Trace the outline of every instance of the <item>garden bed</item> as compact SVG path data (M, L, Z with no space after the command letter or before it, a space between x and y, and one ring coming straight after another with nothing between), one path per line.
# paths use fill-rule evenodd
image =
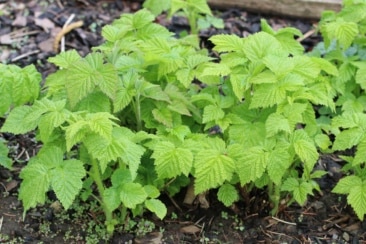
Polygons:
M185 204L186 188L172 198L164 192L159 199L167 206L168 211L165 220L159 220L155 215L147 213L139 217L129 218L129 222L122 226L118 226L111 240L107 241L107 235L104 224L104 215L92 198L85 202L79 199L68 210L64 210L53 192L49 192L47 204L28 210L23 220L23 210L21 202L17 199L20 180L19 174L30 158L38 153L40 146L33 133L16 137L9 133L0 133L1 137L8 141L11 157L14 161L13 170L0 168L0 242L9 243L151 243L331 243L361 243L365 241L366 223L358 220L345 198L330 192L342 175L340 168L346 163L335 154L321 156L316 165L317 169L327 170L327 174L318 181L321 191L310 197L304 206L280 204L278 214L272 217L269 213L271 209L270 201L264 190L257 189L249 192L242 188L241 196L242 200L227 207L217 200L217 190L210 190L203 201L195 200L190 204ZM74 21L83 20L83 26L74 30L66 35L65 46L67 50L75 49L82 56L88 55L92 47L102 44L101 27L110 23L122 13L130 13L141 9L140 3L123 1L100 1L84 0L71 3L64 1L52 1L41 4L37 0L26 3L19 1L10 1L0 4L0 47L0 61L23 66L34 64L44 77L54 72L57 68L46 60L56 54L53 44L64 23L74 14ZM272 15L268 16L235 8L227 1L228 10L214 11L216 16L222 19L225 25L224 29L209 28L200 32L201 45L212 49L212 43L207 40L213 35L221 33L227 34L232 33L244 37L260 31L260 19L265 17L270 25L275 29L292 26L307 35L301 42L307 51L311 51L321 39L313 30L317 20L289 19ZM177 34L189 28L187 21L179 16L170 20L164 15L155 20Z

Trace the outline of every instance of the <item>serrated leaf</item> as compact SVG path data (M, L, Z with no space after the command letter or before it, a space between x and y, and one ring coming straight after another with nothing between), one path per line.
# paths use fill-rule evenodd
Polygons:
M219 189L217 195L219 200L227 207L231 206L233 203L239 200L239 196L238 192L234 186L230 184L223 184Z
M364 217L366 213L366 182L362 182L362 184L354 186L353 187L350 191L350 193L347 198L347 202L351 205L359 219L362 221L364 220Z
M47 60L52 63L53 63L58 66L66 69L72 66L73 64L81 59L80 55L78 54L76 50L73 49L73 50L62 52L58 54L58 55L54 57L51 57Z
M223 118L225 115L224 111L219 107L214 105L209 105L204 108L202 122L205 123L206 123L210 121L215 121Z
M183 173L187 177L191 170L193 162L193 156L190 150L182 148L177 147L176 148L174 144L167 141L162 141L157 144L154 149L152 156L155 160L155 164L157 173L160 179L168 178L172 178L178 176Z
M133 180L136 176L137 172L138 165L139 167L141 157L144 152L144 148L140 146L129 140L129 139L123 131L123 128L117 127L113 129L112 135L112 139L108 140L98 135L88 135L83 141L90 154L95 158L99 160L100 166L102 173L104 172L109 162L121 158L129 167L130 173Z
M116 120L118 119L109 113L104 112L100 112L98 113L87 114L86 119L86 120L91 131L109 140L111 139L113 126L117 125L111 120Z
M116 187L111 187L106 189L105 189L103 193L103 202L109 211L112 212L116 209L118 208L121 203L121 201L119 195L119 189Z
M196 154L196 159L194 164L195 170L195 194L198 194L206 190L222 185L226 180L228 181L230 180L235 169L235 163L233 159L227 156L216 150L211 149L202 150Z
M282 177L286 174L287 171L291 164L290 155L288 152L288 147L284 146L280 147L278 147L272 151L270 152L268 160L267 171L270 178L275 184L279 185L281 182Z
M356 145L360 142L364 134L363 135L363 131L361 128L355 127L357 128L353 128L342 131L337 135L336 134L336 138L333 144L333 150L343 150L351 148Z
M341 18L337 18L336 21L330 22L326 24L324 28L325 28L326 32L330 39L334 38L339 41L339 43L344 49L345 50L350 46L354 39L357 35L359 31L356 23L342 20Z
M357 150L355 154L354 159L352 163L354 165L358 165L364 162L366 162L366 138L364 135L360 141L357 146Z
M111 106L110 99L101 92L99 90L98 92L94 92L90 94L79 102L74 110L79 111L85 110L91 113L106 112L110 113L111 111Z
M164 203L163 203L158 199L149 199L145 201L145 205L147 209L156 214L156 215L159 219L163 219L166 215L167 213L167 209Z
M283 115L275 113L272 113L267 119L265 124L267 137L270 137L275 135L279 132L281 131L289 133L291 133L291 128L289 122Z
M358 185L362 185L362 179L357 176L353 175L349 176L346 176L339 180L337 184L333 189L332 191L333 193L344 194L349 194L351 189Z
M187 0L188 6L189 6L199 13L202 14L212 15L211 11L206 0Z
M244 39L237 36L236 35L220 34L221 35L216 35L212 36L209 40L214 43L215 47L213 49L218 52L232 52L234 51L243 53L243 49Z
M8 156L9 151L8 147L4 144L3 143L1 139L0 141L0 165L8 169L11 169L12 167L12 161Z
M164 11L168 10L170 8L171 0L148 0L143 3L143 6L148 9L156 16L160 14Z
M117 86L118 77L115 69L113 65L104 63L102 54L98 53L93 53L86 56L83 60L82 58L79 62L75 62L69 71L69 77L70 81L66 83L66 87L71 106L75 106L79 101L93 91L96 86L98 86L102 92L112 99L114 98Z
M250 108L265 108L270 107L276 104L280 104L282 102L286 99L286 89L285 89L277 84L261 84L261 86L255 91L251 101Z
M60 201L65 209L67 209L70 207L76 196L80 191L82 187L82 178L86 176L86 172L83 166L83 162L75 159L66 160L61 163L55 168L51 171L51 175L50 179L51 181L51 185L57 197Z
M88 122L87 122L84 120L79 120L79 121L72 123L68 126L67 126L65 130L66 142L67 151L70 151L72 147L73 146L84 138L88 131Z
M49 189L50 183L50 178L48 170L46 166L39 162L33 161L33 163L29 163L21 172L20 176L23 180L23 181L20 187L19 194L19 198L23 203L24 211L26 211L33 207L35 207L39 204L44 204L46 197L46 193Z
M236 145L229 148L229 155L235 159L237 163L237 173L238 173L241 185L244 185L261 177L265 171L267 166L268 162L269 153L265 151L261 147L257 146L258 147L252 147L244 150L240 145Z
M151 12L146 9L142 9L133 14L132 19L132 25L135 29L139 29L151 23L155 18L155 17Z
M294 149L296 153L305 164L305 168L307 169L309 173L312 171L315 164L319 157L319 155L316 148L314 143L308 136L305 131L301 130L296 130L293 135L293 136L292 140Z
M134 209L135 208L137 204L141 204L142 203L146 200L147 196L147 194L144 189L140 184L136 183L127 183L121 186L120 196L120 199L124 205L128 208Z
M145 184L144 189L147 194L149 198L155 198L159 197L160 193L159 189L156 187L152 185L146 185Z
M167 127L172 128L173 126L173 117L172 113L169 109L165 108L163 109L153 109L152 112L153 116L155 120L161 123Z
M32 113L32 108L28 106L21 106L13 109L10 113L5 121L5 122L1 129L1 132L7 132L15 134L25 134L25 133L35 129L38 123L38 119L32 120L24 120L25 117Z
M276 55L281 54L285 55L281 46L279 42L271 35L267 33L263 32L259 32L248 37L245 42L243 46L243 48L248 59L252 61L253 62L261 61L264 57L271 54L275 54Z
M281 187L281 191L287 191L292 192L293 197L296 201L298 203L301 205L304 205L307 199L307 194L313 195L312 190L313 189L310 183L304 181L300 182L297 179L293 178L287 178Z

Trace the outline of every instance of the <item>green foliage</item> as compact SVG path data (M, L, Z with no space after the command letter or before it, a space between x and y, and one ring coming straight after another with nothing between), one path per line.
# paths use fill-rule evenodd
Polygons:
M224 28L223 20L213 17L210 9L208 5L206 0L148 0L144 2L143 6L148 9L156 16L160 14L165 11L169 12L169 16L179 13L186 17L187 17L191 30L191 34L198 34L199 29L208 29L211 25L217 28Z
M349 175L338 183L333 192L348 195L348 200L361 220L366 212L364 193L366 146L366 131L365 65L366 55L364 41L366 17L358 8L363 9L364 3L354 4L348 1L341 13L324 12L320 27L326 42L304 55L304 48L293 38L302 34L292 27L275 31L262 19L261 26L263 31L244 38L232 35L217 35L209 38L220 58L214 59L208 55L208 50L199 48L197 36L192 35L177 39L165 28L153 22L156 15L165 10L172 14L181 10L189 18L193 34L198 16L213 21L206 1L181 0L161 1L149 0L144 4L154 12L143 9L133 14L125 14L101 30L106 42L82 58L74 51L67 51L49 59L61 69L47 77L39 99L39 75L31 66L23 69L13 66L0 65L0 92L5 102L0 111L7 116L0 132L22 134L35 130L42 149L21 171L22 182L19 195L26 211L45 202L46 191L53 190L64 207L68 208L77 196L85 200L92 195L91 185L96 185L98 199L105 216L107 230L112 234L116 225L123 224L129 211L135 216L149 210L162 220L168 211L159 198L161 191L174 195L193 181L195 194L218 188L217 198L227 207L239 200L238 186L247 186L267 189L275 214L283 195L290 195L293 201L303 205L315 190L321 191L314 179L322 177L325 172L314 169L320 154L354 148L356 152L344 169ZM9 150L0 143L0 165L11 169L11 161L6 158ZM19 80L9 79L15 72ZM353 19L350 14L354 9L357 13Z

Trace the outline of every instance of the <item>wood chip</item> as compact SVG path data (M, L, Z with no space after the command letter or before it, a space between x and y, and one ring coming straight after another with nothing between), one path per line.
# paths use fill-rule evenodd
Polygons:
M198 233L202 230L201 229L194 225L190 225L188 226L187 226L180 228L180 232L182 233L189 234L193 234Z

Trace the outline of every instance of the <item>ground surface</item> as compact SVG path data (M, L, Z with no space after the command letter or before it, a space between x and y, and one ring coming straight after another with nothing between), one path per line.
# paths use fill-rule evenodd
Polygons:
M359 221L344 199L330 192L340 176L339 170L342 164L336 157L322 157L317 165L330 173L319 182L322 192L309 199L305 206L301 207L294 204L289 207L283 206L276 217L270 217L266 193L259 191L241 194L245 200L229 208L223 207L215 198L215 192L211 192L207 197L209 208L204 209L197 205L187 206L183 204L184 192L171 199L165 195L162 199L168 207L168 215L164 221L158 221L153 215L147 215L141 218L131 220L124 227L120 227L110 241L105 241L105 232L103 228L103 214L96 209L94 202L76 202L69 211L63 211L51 192L47 204L27 212L23 221L23 212L21 204L17 199L17 193L20 182L18 175L23 166L39 147L31 134L24 136L14 136L7 134L0 135L8 141L15 164L14 170L10 171L0 168L0 243L362 243L366 243L366 222ZM53 48L53 40L69 17L74 14L74 21L83 20L85 25L67 34L65 46L67 50L75 49L82 55L87 54L92 46L96 46L103 41L100 35L101 27L110 22L124 12L132 12L141 8L140 4L115 0L98 1L94 0L56 1L5 1L0 0L0 61L24 66L30 64L35 64L44 77L53 72L55 68L47 62L47 58L55 55ZM215 13L225 21L225 30L209 29L201 32L202 45L209 45L207 38L216 33L234 33L241 36L246 36L260 30L260 15L238 10L230 9ZM293 26L300 29L303 33L308 33L313 27L314 22L272 17L266 18L275 29L287 26ZM163 17L156 20L175 32L187 29L186 20L178 18L169 21ZM302 41L308 51L320 40L314 33Z

